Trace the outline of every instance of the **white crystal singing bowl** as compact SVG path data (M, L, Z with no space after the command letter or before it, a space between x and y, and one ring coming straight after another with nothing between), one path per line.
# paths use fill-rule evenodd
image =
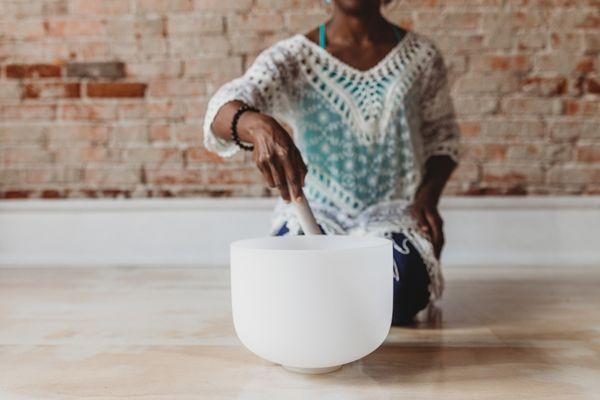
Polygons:
M242 343L256 355L294 371L308 373L322 373L334 370L345 364L362 358L380 346L388 334L391 325L393 289L393 259L392 242L385 238L329 235L305 236L301 235L247 239L231 243L231 288L233 319L236 332Z

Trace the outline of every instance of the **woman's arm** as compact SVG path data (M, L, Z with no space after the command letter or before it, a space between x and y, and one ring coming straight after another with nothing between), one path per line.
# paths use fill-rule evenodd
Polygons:
M445 185L458 163L460 152L460 133L457 122L453 103L451 98L444 60L439 50L433 45L433 56L423 75L423 89L421 93L421 131L423 143L423 157L425 161L423 171L423 176L415 194L411 208L412 213L423 232L431 238L436 257L439 258L444 244L443 222L438 209L438 204Z
M253 159L263 176L268 186L272 188L278 187L283 199L288 202L301 196L307 170L299 151L285 129L271 116L259 112L245 111L238 120L237 129L240 140L254 144ZM231 121L237 109L245 103L238 100L233 100L223 105L217 113L211 127L215 135L225 140L231 140Z
M424 177L417 191L411 207L412 212L423 232L430 235L434 248L435 255L439 258L445 242L443 227L443 220L439 212L438 207L439 201L444 188L449 178L458 164L449 156L438 155L430 157L426 163Z
M261 52L243 75L222 85L209 100L204 121L204 143L206 148L224 157L231 156L241 150L231 139L231 122L236 111L241 105L246 104L257 108L260 112L246 111L239 117L237 129L241 141L254 144L253 158L270 188L278 187L282 197L287 202L301 195L305 175L307 171L299 151L288 133L272 116L285 114L290 106L288 93L294 82L294 58L289 56L286 47L275 44Z

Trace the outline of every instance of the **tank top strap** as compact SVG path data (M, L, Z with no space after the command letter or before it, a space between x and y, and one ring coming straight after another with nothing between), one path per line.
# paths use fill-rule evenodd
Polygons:
M319 27L319 43L320 47L325 48L326 44L325 23L321 23ZM400 41L404 35L396 25L392 24L392 27L397 40L398 41Z
M402 40L403 34L400 30L396 25L392 24L392 27L397 40L398 41Z
M325 25L325 23L321 23L319 29L319 41L320 47L325 48L326 44Z

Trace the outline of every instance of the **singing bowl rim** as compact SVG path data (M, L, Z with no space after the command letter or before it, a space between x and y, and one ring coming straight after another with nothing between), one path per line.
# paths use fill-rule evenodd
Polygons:
M390 246L391 240L386 238L375 236L343 235L299 235L277 236L265 236L242 239L231 242L230 246L231 250L291 253L327 253L369 249ZM289 242L290 244L295 243L310 242L319 241L332 242L335 247L312 248L308 247L304 248L277 248L265 246L257 246L256 244L263 242L271 244Z

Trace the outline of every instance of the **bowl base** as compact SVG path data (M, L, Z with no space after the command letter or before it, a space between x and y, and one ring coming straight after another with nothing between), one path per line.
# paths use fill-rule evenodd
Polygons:
M283 368L289 371L298 373L307 374L324 374L332 372L342 368L343 365L333 366L334 367L314 368L302 368L283 365L282 366Z

